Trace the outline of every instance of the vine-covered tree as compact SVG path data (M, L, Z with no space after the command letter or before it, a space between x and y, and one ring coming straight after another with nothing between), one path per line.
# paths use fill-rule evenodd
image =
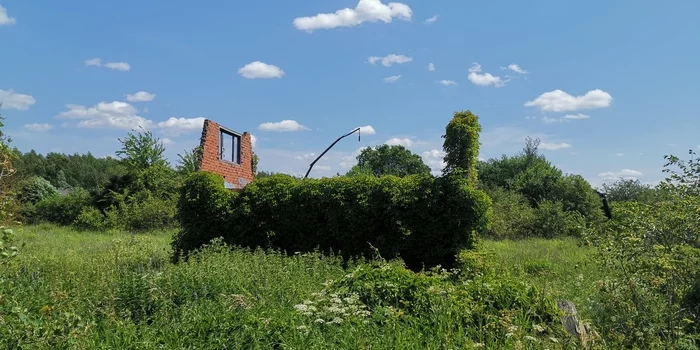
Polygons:
M482 130L478 120L478 116L467 110L468 111L455 112L453 117L446 127L446 133L442 136L444 139L443 149L446 153L444 160L446 164L443 170L443 175L448 175L459 172L466 176L468 183L472 186L476 186L478 178L477 175L477 162L479 151L479 134Z

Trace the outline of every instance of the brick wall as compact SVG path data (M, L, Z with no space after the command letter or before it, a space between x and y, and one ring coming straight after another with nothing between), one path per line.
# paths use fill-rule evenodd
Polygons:
M203 126L202 134L200 144L202 148L202 157L199 166L199 170L212 172L223 176L227 188L236 189L243 188L249 182L253 180L252 161L252 149L251 136L247 131L240 135L241 140L240 165L219 158L219 151L220 125L213 121L206 119ZM231 129L223 128L228 131L232 131Z

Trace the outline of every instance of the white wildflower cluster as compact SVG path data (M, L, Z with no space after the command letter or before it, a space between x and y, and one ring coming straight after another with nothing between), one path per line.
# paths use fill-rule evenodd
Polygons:
M322 324L339 324L351 319L362 319L372 315L365 304L361 302L358 295L354 293L347 293L343 294L335 293L328 293L325 289L317 293L312 293L312 298L294 306L295 309L303 315L314 319L313 323Z

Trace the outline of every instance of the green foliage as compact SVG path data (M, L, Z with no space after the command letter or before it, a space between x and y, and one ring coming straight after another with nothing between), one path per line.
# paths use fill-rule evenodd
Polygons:
M446 153L444 160L446 164L443 173L446 174L451 174L459 170L464 173L470 186L476 186L478 180L477 173L477 159L479 152L479 134L482 130L477 116L467 109L467 111L455 112L453 117L446 127L446 132L443 136L444 140L443 149Z
M453 349L464 348L505 349L523 348L550 349L580 348L580 343L570 340L561 327L553 300L532 284L506 276L486 276L463 280L457 271L409 272L398 262L354 263L345 270L340 258L313 253L289 256L274 251L248 250L225 246L217 242L205 247L187 262L175 265L167 263L166 235L157 233L137 236L95 233L85 234L54 227L22 228L18 235L29 240L31 252L17 256L17 263L0 270L0 296L0 348L101 349L190 349L194 348L217 349L241 348L252 349L284 348L301 349Z
M7 181L16 173L15 162L18 154L9 146L12 140L3 130L4 126L4 116L0 113L0 223L11 223L16 219L16 215L18 211L15 195L11 181ZM2 103L0 103L0 108L2 107Z
M115 152L117 156L122 157L124 162L130 170L141 170L146 169L152 166L169 166L163 155L165 148L162 142L153 136L151 131L147 131L142 128L141 132L135 133L129 132L125 138L119 140L122 145L121 149Z
M203 154L203 150L201 146L197 146L191 150L186 152L183 154L178 154L179 159L176 168L177 172L184 175L189 175L189 174L199 170L198 168L200 165Z
M364 148L357 157L358 164L349 171L353 174L358 172L363 173L369 172L374 176L380 176L391 175L401 177L412 175L425 175L430 174L430 168L424 164L421 157L400 145L391 145L383 144L372 148ZM363 170L354 169L359 168Z
M4 226L0 226L0 266L6 269L6 267L12 259L16 258L20 251L20 248L13 244L14 238L14 231L9 228ZM2 280L0 275L0 284Z
M355 165L344 175L350 177L370 176L374 176L374 173L371 168L367 166L363 166Z
M255 177L258 173L258 169L259 157L253 151L252 162L252 172Z
M174 239L173 246L176 254L187 253L214 238L222 236L226 242L243 246L280 248L290 252L311 251L317 247L338 252L346 258L359 255L370 256L374 247L385 257L401 256L410 268L431 267L439 264L450 266L460 249L472 247L475 232L487 229L490 215L490 199L482 192L468 188L460 178L450 177L437 178L415 175L402 178L393 176L371 177L344 177L298 180L289 176L279 175L254 181L238 193L224 189L222 177L202 171L190 176L183 187L178 207L178 218L184 230Z
M566 236L571 236L578 237L582 236L586 228L585 218L576 211L565 211L563 204L557 201L542 200L538 204L534 211L534 219L531 225L536 236L547 238Z
M670 199L648 203L630 201L618 203L615 208L615 220L600 232L593 232L588 239L599 249L598 258L605 267L611 271L611 276L600 284L594 321L607 329L606 336L627 346L647 346L671 348L687 343L689 337L694 338L700 321L690 301L700 299L696 288L700 263L700 198L698 194L700 169L695 158L686 163L670 155L668 165L677 165L681 170L663 181L659 187Z
M46 198L59 195L58 191L50 182L43 178L38 176L34 176L23 181L19 184L18 198L21 202L26 203L34 204Z
M97 158L90 153L69 155L51 152L45 156L32 151L19 154L16 162L16 168L19 176L25 178L39 176L49 181L58 189L67 189L75 187L80 187L91 191L97 189L106 183L111 176L125 173L125 167L120 160L111 157Z
M620 179L614 182L603 184L602 189L606 196L609 202L620 202L631 201L648 203L657 200L662 193L651 186L646 184L642 184L639 179Z
M90 195L86 190L79 188L75 188L69 194L62 196L52 196L39 201L34 207L34 216L29 220L32 222L46 222L55 223L63 225L72 225L80 215L84 207L90 205L91 201Z

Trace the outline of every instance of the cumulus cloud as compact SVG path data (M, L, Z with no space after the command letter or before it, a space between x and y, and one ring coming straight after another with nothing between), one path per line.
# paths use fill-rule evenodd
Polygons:
M31 132L45 132L51 129L52 125L45 123L33 123L31 124L26 124L22 127L27 130Z
M127 101L132 102L150 102L154 100L156 96L157 95L144 91L139 91L133 94L126 94L126 97Z
M620 171L612 171L600 173L598 175L602 180L607 181L616 181L620 179L632 179L632 180L641 178L644 175L639 171L631 169L623 169Z
M130 64L123 62L114 62L102 63L101 58L94 58L86 60L84 63L87 66L103 67L115 70L124 71L130 71Z
M257 143L257 137L255 135L251 134L251 143L252 147L255 147Z
M177 136L182 134L192 132L199 131L201 132L205 119L206 118L200 117L192 118L176 117L172 117L164 121L157 123L158 128L162 130L165 133L172 136Z
M390 54L384 57L374 56L368 57L368 62L373 65L381 61L382 65L388 67L392 66L394 64L399 64L411 62L414 58L403 55Z
M8 90L4 90L0 89L0 104L2 104L2 108L9 109L13 109L17 110L24 111L30 108L33 105L37 102L33 96L26 94L17 93L12 89Z
M468 79L474 84L480 86L488 86L501 87L505 85L505 83L509 80L505 80L500 77L493 75L489 73L482 73L481 65L477 63L473 63L473 66L468 70L469 72Z
M612 102L612 96L608 93L599 89L592 90L581 96L573 96L561 90L557 89L552 91L546 92L542 94L532 101L527 101L523 106L532 107L538 107L541 111L562 112L566 112L589 109L602 108L609 107Z
M542 119L543 122L547 124L568 122L574 120L590 119L590 116L583 114L569 114L558 118L545 116Z
M149 130L153 122L137 115L137 109L128 103L119 101L113 101L111 102L101 102L91 107L81 105L71 104L66 105L67 110L58 114L56 118L60 119L79 120L75 125L80 128L90 128L113 129L129 130L141 127Z
M446 153L444 151L436 149L426 151L421 154L424 163L430 167L434 175L439 174L445 166L444 157Z
M439 17L439 15L435 15L429 18L424 21L425 24L431 24L437 21Z
M458 86L458 85L455 81L449 80L441 80L440 83L441 84L445 86Z
M308 160L312 159L316 157L316 154L314 153L307 153L309 154L298 155L294 157L295 159L300 160Z
M268 131L285 132L294 131L311 130L294 120L283 120L279 122L268 122L260 124L258 127L259 130Z
M510 70L520 74L528 74L530 73L526 70L522 68L517 64L513 63L514 64L509 64L509 65L505 67L501 67L501 70Z
M303 30L309 32L320 29L330 29L342 27L353 27L361 24L365 22L374 22L381 21L385 23L391 23L394 18L405 20L410 20L412 16L412 10L408 5L396 2L392 2L385 4L380 0L360 0L354 9L348 8L340 9L333 13L320 13L314 16L294 18L293 25L299 30Z
M385 144L390 145L399 145L407 148L411 147L414 143L413 141L407 138L391 138L385 142Z
M393 76L387 77L383 79L384 83L393 83L399 80L402 76L403 75L397 75Z
M377 134L374 128L370 125L365 125L367 126L361 126L360 129L360 134L371 135Z
M247 79L261 79L282 78L286 73L280 68L274 65L267 64L259 61L254 61L242 67L238 70L238 74Z
M1 5L0 6L0 26L7 25L12 25L16 23L16 19L14 17L10 17L7 12L6 8Z
M552 143L542 142L539 144L539 148L545 150L551 150L553 151L563 149L571 148L573 146L567 143Z
M435 65L433 63L429 63L428 68L427 67L428 71L433 72L435 71Z

